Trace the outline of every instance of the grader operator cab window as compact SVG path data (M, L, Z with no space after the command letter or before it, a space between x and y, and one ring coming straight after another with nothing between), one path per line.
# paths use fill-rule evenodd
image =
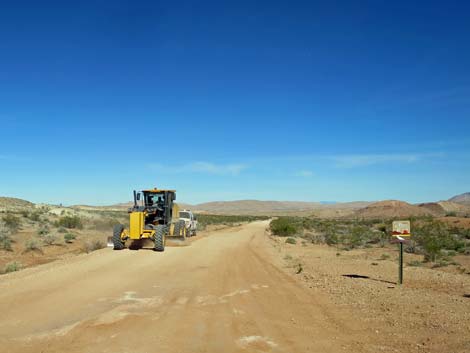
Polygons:
M146 206L156 206L163 207L165 203L165 198L164 194L154 194L148 193L150 194L146 194L145 200Z

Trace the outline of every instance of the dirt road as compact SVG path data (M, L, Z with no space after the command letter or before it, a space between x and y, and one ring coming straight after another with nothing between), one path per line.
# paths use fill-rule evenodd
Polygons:
M279 256L265 237L266 222L256 222L234 229L220 231L195 241L188 247L167 248L163 254L143 249L138 251L114 251L106 249L60 262L55 262L4 276L0 280L0 345L2 352L345 352L375 351L372 341L365 342L367 337L355 319L339 312L327 298L320 295L314 296L280 269Z

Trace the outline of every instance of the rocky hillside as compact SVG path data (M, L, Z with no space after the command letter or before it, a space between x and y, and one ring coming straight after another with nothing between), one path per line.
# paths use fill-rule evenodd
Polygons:
M386 218L392 218L418 216L422 216L433 215L433 212L424 207L421 207L407 203L402 201L394 200L388 200L386 201L382 201L371 204L370 205L355 212L355 216L359 218L373 219Z
M424 203L418 205L418 206L431 212L433 216L441 217L451 215L459 216L463 217L470 214L470 206L463 204L447 201L442 201L438 202Z
M470 205L470 192L468 192L458 195L455 196L449 199L448 201L458 203L469 205Z
M16 198L8 197L0 197L0 211L11 210L18 210L26 208L34 207L35 205L32 203L28 201Z

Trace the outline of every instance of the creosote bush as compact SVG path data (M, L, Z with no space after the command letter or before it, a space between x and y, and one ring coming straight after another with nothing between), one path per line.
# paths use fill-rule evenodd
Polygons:
M47 235L50 231L49 227L45 226L40 227L37 233L39 236L43 236Z
M291 236L297 234L301 225L297 223L295 218L285 217L280 217L280 218L272 220L270 224L270 229L273 235L282 236Z
M6 250L8 251L12 251L12 241L10 236L9 233L5 232L1 232L1 229L0 232L0 249Z
M40 250L41 246L39 242L36 239L32 238L33 239L29 239L25 244L25 251L27 252L31 251Z
M72 243L74 239L75 241L76 235L72 233L68 233L64 234L64 239L65 243Z
M10 230L11 233L15 233L19 230L21 223L21 222L20 218L12 214L8 213L2 217L3 222L5 227Z
M57 227L62 227L70 229L81 229L83 228L83 224L81 219L77 216L65 216L60 218L56 222L55 220L54 225Z
M417 244L416 248L416 252L424 254L424 260L434 262L446 256L446 251L453 251L454 254L465 247L465 242L457 235L451 233L447 225L438 221L432 221L421 226L414 227L414 240Z
M57 238L56 236L51 234L46 234L42 239L42 240L45 245L50 245L48 246L55 244L56 240L57 242Z
M289 244L296 244L297 242L295 238L289 237L288 237L285 242Z

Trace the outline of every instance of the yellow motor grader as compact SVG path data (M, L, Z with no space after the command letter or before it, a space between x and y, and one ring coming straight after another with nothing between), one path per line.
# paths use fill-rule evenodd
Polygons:
M125 248L126 241L136 241L151 240L154 244L154 250L159 251L164 251L166 238L167 236L174 237L185 240L188 235L184 220L179 220L179 206L175 203L176 195L176 190L166 190L154 188L155 189L143 190L138 192L134 191L134 205L128 210L130 219L128 230L121 224L116 225L113 230L112 243L114 250L121 250Z

